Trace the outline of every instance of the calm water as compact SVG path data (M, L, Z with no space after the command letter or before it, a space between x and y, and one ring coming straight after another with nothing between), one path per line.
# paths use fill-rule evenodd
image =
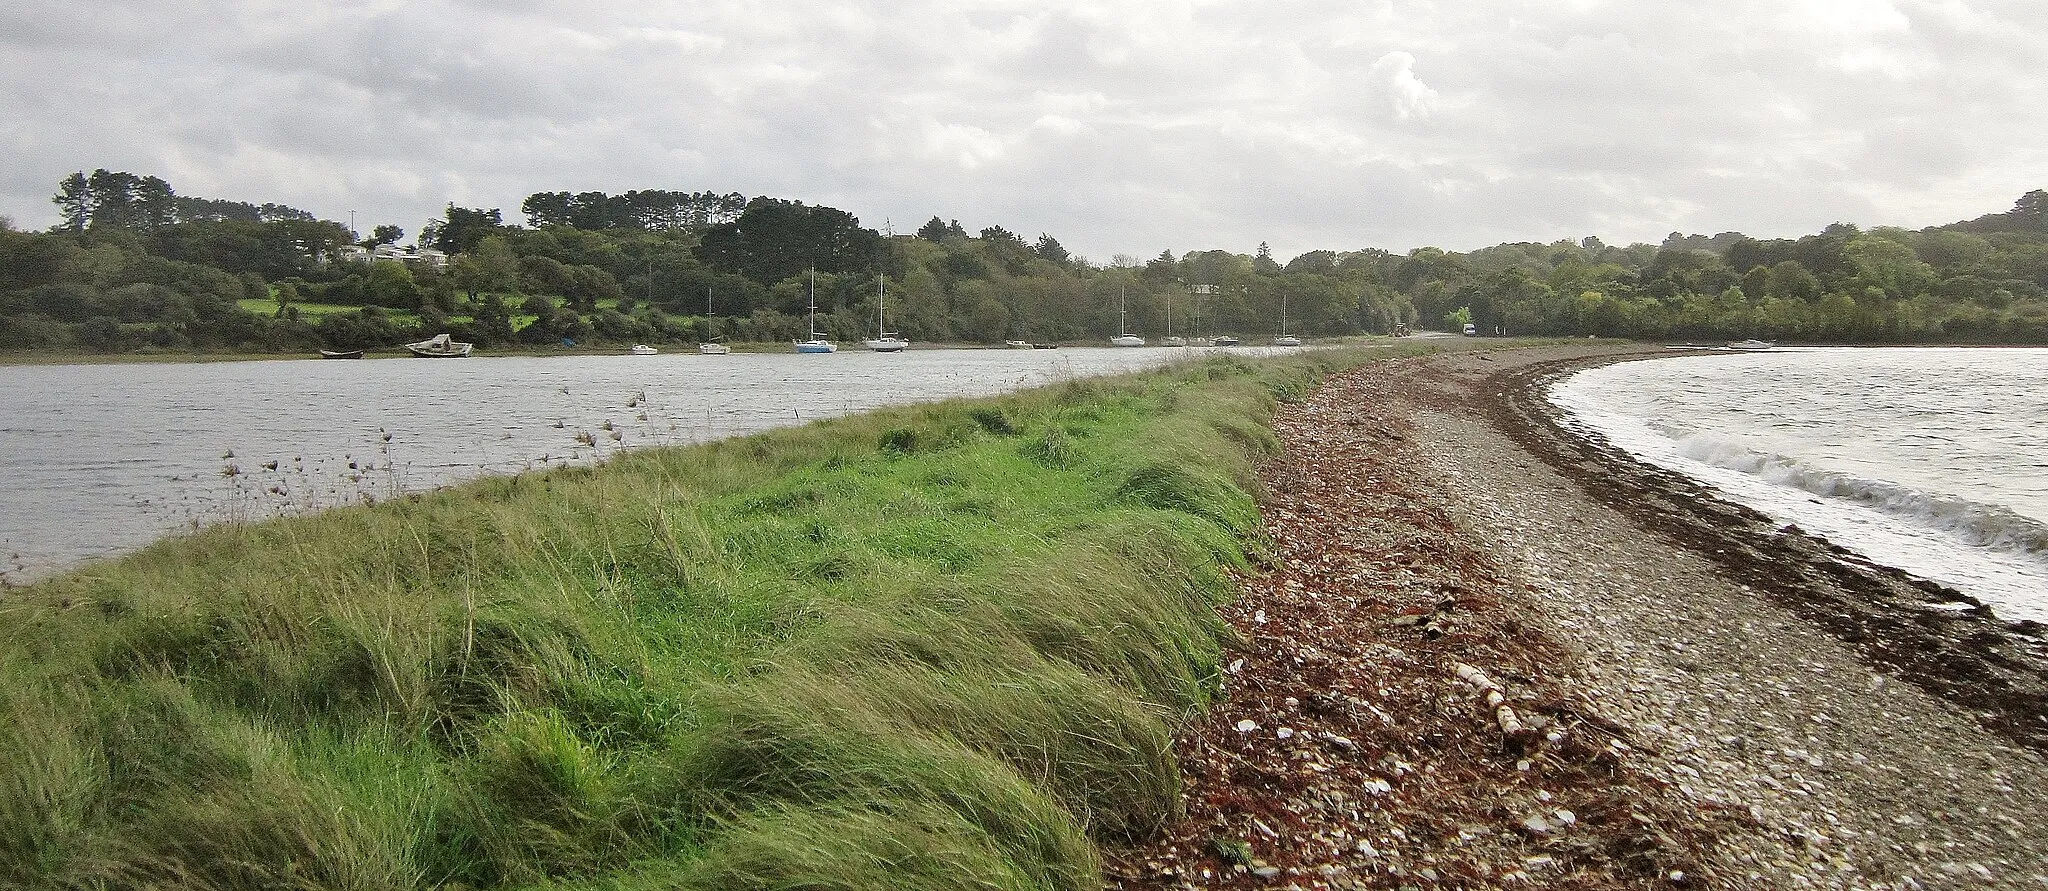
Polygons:
M175 529L305 511L434 487L476 476L598 459L622 447L705 441L906 402L995 393L1072 377L1119 372L1159 364L1188 351L1071 348L1056 350L920 350L891 355L849 350L833 355L757 354L399 360L250 362L0 367L0 581L21 582L86 558L135 549Z
M1739 501L1882 562L1949 585L1984 601L2005 618L2048 621L2048 349L1796 349L1792 350L1649 360L1585 371L1557 384L1550 396L1576 423L1650 462L1692 475Z

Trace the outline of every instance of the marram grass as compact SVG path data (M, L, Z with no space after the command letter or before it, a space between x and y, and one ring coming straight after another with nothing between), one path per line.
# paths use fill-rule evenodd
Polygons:
M1298 395L1354 354L1285 360L1206 360L1130 377L1070 381L1008 397L901 408L714 444L629 452L599 467L538 472L309 517L209 529L0 596L0 887L238 889L541 888L1094 888L1101 882L1092 839L1146 834L1171 817L1178 785L1169 732L1214 690L1222 634L1214 609L1259 541L1252 465L1276 446L1267 424L1278 398Z

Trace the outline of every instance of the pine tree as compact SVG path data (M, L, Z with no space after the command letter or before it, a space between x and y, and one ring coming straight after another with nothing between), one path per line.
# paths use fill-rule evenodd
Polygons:
M93 212L92 195L86 175L80 170L63 179L60 183L58 192L52 199L59 208L62 221L54 230L81 236L90 224Z

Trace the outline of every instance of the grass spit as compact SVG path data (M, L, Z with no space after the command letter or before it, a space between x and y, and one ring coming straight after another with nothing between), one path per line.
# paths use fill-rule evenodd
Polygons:
M0 886L54 888L960 888L1081 889L1100 885L1092 838L1145 834L1170 818L1178 784L1169 730L1214 690L1222 628L1213 609L1259 542L1252 463L1276 447L1267 425L1277 400L1301 395L1331 369L1369 358L1357 352L1270 360L1204 359L1137 376L1070 381L1006 397L899 408L709 445L628 452L605 465L493 479L390 503L200 532L4 595L0 618Z

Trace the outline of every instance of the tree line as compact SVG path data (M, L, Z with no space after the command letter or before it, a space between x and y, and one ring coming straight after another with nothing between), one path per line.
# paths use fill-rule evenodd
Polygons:
M42 233L0 225L0 349L299 351L395 345L445 331L480 345L782 340L805 336L815 301L818 329L847 342L871 334L878 299L893 329L921 342L1103 341L1123 327L1149 337L1280 334L1283 309L1289 333L1332 336L1473 323L1487 333L1705 339L1753 338L1841 342L2048 342L2048 193L2028 192L2007 212L1920 231L1839 224L1797 240L1673 234L1658 245L1608 246L1596 239L1499 245L1474 251L1313 250L1282 263L1262 245L1250 255L1215 249L1095 262L1072 254L1047 232L1030 239L997 224L974 230L936 215L909 235L883 235L842 210L795 200L704 191L540 192L521 202L527 225L506 224L500 209L452 205L419 229L418 246L448 253L448 263L349 259L344 247L396 244L405 230L385 223L360 240L346 227L285 206L179 196L162 178L99 170L65 177L53 197L62 222Z

